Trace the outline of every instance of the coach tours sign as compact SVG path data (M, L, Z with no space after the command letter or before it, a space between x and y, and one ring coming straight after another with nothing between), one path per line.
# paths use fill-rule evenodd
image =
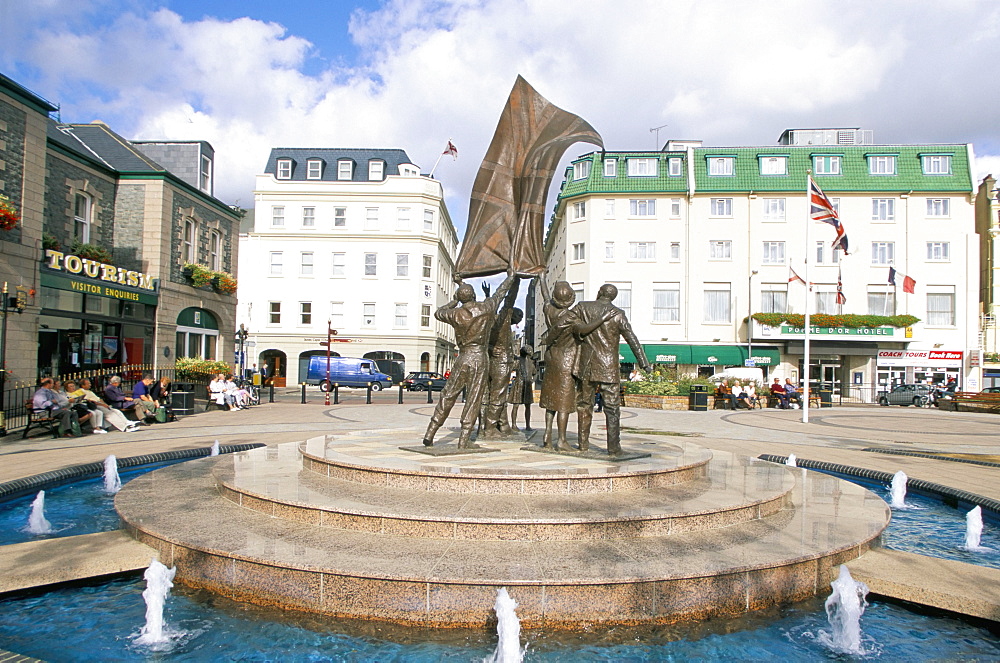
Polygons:
M139 302L156 306L158 302L158 279L144 273L126 269L54 250L46 250L40 273L42 286L122 300Z
M878 352L877 361L878 366L901 367L962 368L964 351L930 350L887 350Z

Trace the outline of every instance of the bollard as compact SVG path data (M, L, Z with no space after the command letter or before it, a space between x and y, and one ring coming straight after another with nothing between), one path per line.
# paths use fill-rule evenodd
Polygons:
M372 384L370 381L368 384L367 382L367 387L366 404L371 404L372 402L371 398L372 394Z
M465 403L466 401L466 388L463 388L462 393L462 402Z
M334 395L334 399L333 404L335 405L339 404L339 384L335 383L334 382L333 389Z
M427 393L427 404L432 404L433 402L433 398L431 385L428 383L426 387Z
M302 383L301 386L301 402L302 404L306 404L306 383Z
M274 401L274 384L273 380L272 380L269 386L269 403L273 403Z
M403 384L401 383L398 385L399 389L398 404L403 404Z

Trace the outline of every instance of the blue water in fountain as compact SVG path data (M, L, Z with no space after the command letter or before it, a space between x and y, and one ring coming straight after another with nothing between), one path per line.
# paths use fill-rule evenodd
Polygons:
M337 621L318 615L278 610L235 602L204 591L176 586L167 602L165 619L170 628L184 633L168 651L153 652L132 642L145 620L142 578L134 576L80 587L69 587L29 596L0 600L0 648L57 663L61 661L197 660L390 662L479 661L491 655L498 640L494 629L466 630L401 628L377 623ZM584 634L522 630L522 642L527 645L525 662L712 660L782 660L787 661L852 660L832 653L819 642L820 631L830 630L822 607L825 596L784 608L764 611L736 619L715 619L697 624L641 629L594 627ZM871 660L888 661L957 660L1000 660L1000 641L984 628L953 619L913 612L894 604L873 602L862 618L863 642Z

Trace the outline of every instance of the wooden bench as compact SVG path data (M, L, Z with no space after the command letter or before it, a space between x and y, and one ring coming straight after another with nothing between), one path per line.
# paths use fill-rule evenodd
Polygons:
M28 418L28 422L22 434L22 439L26 439L31 428L42 428L50 432L53 438L59 438L58 424L58 420L52 417L49 411L45 409L37 409L33 407L33 401L28 399L25 403Z
M952 407L956 411L962 411L963 407L967 411L987 411L1000 412L1000 393L968 392L957 392L953 394L951 401Z

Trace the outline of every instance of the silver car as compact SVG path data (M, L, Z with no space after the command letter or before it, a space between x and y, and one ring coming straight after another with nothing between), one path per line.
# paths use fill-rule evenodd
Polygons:
M878 403L883 406L896 405L907 406L911 405L918 406L922 406L926 405L934 388L933 386L924 384L902 384L897 386L888 392L883 392L879 395Z

